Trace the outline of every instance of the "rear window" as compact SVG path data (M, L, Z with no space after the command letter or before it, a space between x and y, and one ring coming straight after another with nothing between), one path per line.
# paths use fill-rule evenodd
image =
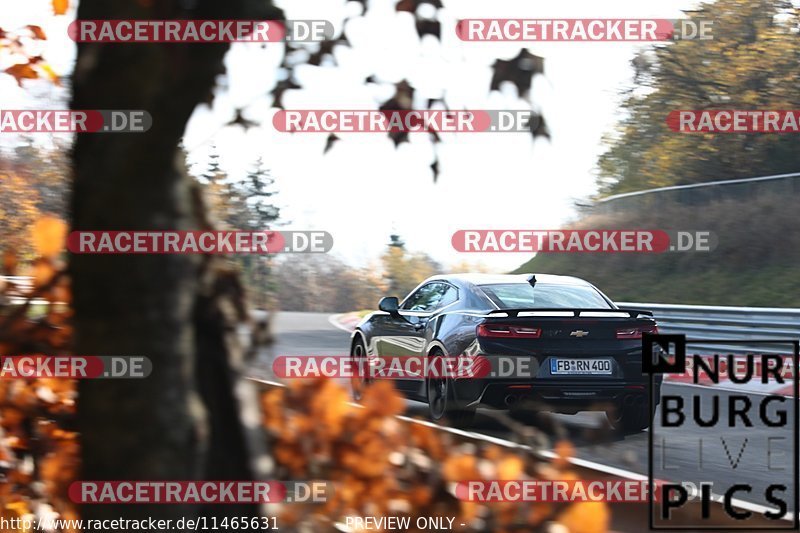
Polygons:
M526 308L546 308L611 309L611 305L605 300L597 290L589 286L538 283L534 285L519 283L511 284L497 284L481 285L480 287L489 298L501 309Z

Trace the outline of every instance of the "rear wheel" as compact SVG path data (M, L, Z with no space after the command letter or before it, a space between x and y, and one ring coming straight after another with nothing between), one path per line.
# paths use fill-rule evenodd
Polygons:
M355 401L361 401L365 388L369 385L366 350L362 339L359 337L352 345L351 350L352 374L350 380L352 395Z
M471 425L476 413L475 407L459 406L454 393L453 381L448 377L430 377L426 378L426 389L430 418L438 423L447 423L456 427L467 427ZM443 357L442 352L434 352L429 357ZM430 365L435 368L442 368L445 366Z
M626 433L633 433L645 430L651 425L653 419L654 411L650 409L649 403L645 397L641 399L637 399L628 404L624 403L615 409L607 412L607 417L612 427L616 430Z

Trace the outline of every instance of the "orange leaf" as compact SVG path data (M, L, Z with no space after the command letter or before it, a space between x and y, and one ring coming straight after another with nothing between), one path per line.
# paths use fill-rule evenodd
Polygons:
M556 521L567 528L572 533L604 533L608 531L610 519L610 513L607 505L603 502L578 502L572 504L563 512L559 516Z
M27 27L33 34L36 39L46 40L47 38L45 33L41 27L37 25L28 25Z
M47 76L55 85L60 85L60 77L55 72L49 64L45 63L38 64L38 66Z
M509 455L497 464L498 479L503 480L514 480L519 478L523 473L524 467L524 463L520 457L512 455Z
M43 216L34 223L32 230L32 235L33 243L40 256L47 258L52 258L58 255L63 249L67 232L66 224L61 220L55 217L49 216Z
M22 79L38 79L38 74L27 62L13 65L4 71L15 78L20 87L22 87Z
M69 0L53 0L52 2L53 10L55 15L62 15L66 13L69 4Z
M52 262L41 258L34 261L30 272L34 287L38 288L43 286L49 282L55 274L55 269Z

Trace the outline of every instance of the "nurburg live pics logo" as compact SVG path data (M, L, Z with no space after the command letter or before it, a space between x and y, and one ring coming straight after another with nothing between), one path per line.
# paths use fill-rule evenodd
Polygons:
M735 341L728 339L687 339L683 334L653 334L643 333L643 372L649 373L651 409L654 403L654 374L676 374L691 378L690 385L709 380L716 386L727 372L724 389L704 386L671 387L661 394L661 402L648 434L649 526L651 530L692 530L737 531L798 530L800 523L798 516L800 485L798 418L798 359L800 355L800 341L785 339ZM792 365L792 394L763 392L770 383L788 385L788 364ZM749 353L734 356L725 351L738 344L762 347L771 353ZM729 482L686 480L686 471L711 479L727 468ZM713 350L714 355L687 355L686 343L702 345L703 351ZM660 456L659 475L654 477L654 440ZM669 434L673 437L672 468L667 463ZM673 473L671 481L664 481L660 471L683 470L683 474ZM699 435L696 449L691 441L693 435ZM699 451L696 464L691 455L695 449ZM774 353L776 348L784 348L785 353ZM708 464L717 474L709 475ZM793 354L789 356L788 346L792 346ZM730 370L735 366L741 369L736 372Z

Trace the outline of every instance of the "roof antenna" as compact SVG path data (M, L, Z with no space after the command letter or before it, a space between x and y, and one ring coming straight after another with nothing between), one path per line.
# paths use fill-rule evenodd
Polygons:
M535 285L536 281L535 274L531 274L527 279L528 283L530 283L531 286Z

